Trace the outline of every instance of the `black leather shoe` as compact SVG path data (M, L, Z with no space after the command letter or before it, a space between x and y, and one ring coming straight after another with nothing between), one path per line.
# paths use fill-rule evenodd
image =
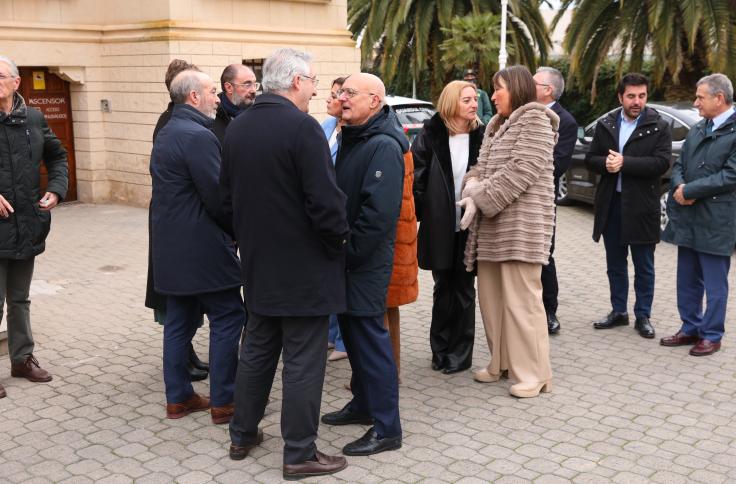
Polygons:
M551 334L556 334L560 331L561 327L560 323L555 314L551 313L547 315L547 320L548 334L553 335Z
M595 329L608 329L619 326L624 326L629 325L629 318L628 313L618 313L612 310L605 318L598 321L593 324Z
M243 446L239 446L231 443L229 451L229 455L230 459L235 460L242 460L246 458L251 450L263 442L264 436L262 429L258 429L255 443Z
M208 376L208 372L200 369L189 363L187 366L188 371L192 382L205 380Z
M635 328L642 337L650 339L655 337L655 331L648 317L641 316L636 318L635 323Z
M202 371L209 372L209 367L208 363L206 363L200 360L193 348L193 345L190 344L189 353L189 361L192 366Z
M381 452L399 449L402 445L402 436L379 438L373 427L372 427L359 439L344 446L342 450L344 455L353 456L366 456L376 454Z
M349 410L347 404L344 408L338 411L325 414L321 417L321 421L326 424L335 426L355 424L369 425L373 425L373 419L369 415L361 414Z
M447 375L450 374L458 373L466 370L471 367L469 366L471 365L464 365L466 366L452 367L448 367L450 366L444 367L441 371L442 373Z
M433 356L432 358L432 362L431 366L432 370L437 371L438 371L442 370L445 366L445 360L446 359Z

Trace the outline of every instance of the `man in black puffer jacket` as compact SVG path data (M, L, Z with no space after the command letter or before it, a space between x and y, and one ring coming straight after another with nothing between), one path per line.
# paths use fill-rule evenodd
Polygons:
M33 355L34 343L30 327L29 296L35 257L45 250L45 239L50 229L50 212L66 195L68 183L68 169L66 152L58 139L49 128L42 113L34 109L28 109L23 98L17 92L20 82L18 68L10 58L0 56L0 153L0 318L7 295L8 341L11 360L11 376L26 378L33 382L49 382L53 377L41 368ZM40 193L40 165L42 158L48 173L48 187L44 195ZM0 385L0 398L5 397L5 390Z

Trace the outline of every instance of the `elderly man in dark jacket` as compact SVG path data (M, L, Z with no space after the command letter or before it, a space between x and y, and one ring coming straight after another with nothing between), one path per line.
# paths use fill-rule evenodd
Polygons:
M733 106L733 84L724 74L714 74L702 78L697 84L695 106L704 119L691 129L684 143L681 156L673 165L671 183L672 189L667 208L669 221L662 238L678 246L677 287L677 302L682 325L677 333L660 341L663 346L694 345L689 354L695 356L709 355L719 350L725 330L726 309L729 290L728 279L731 258L736 242L736 111ZM704 295L708 304L703 312Z
M205 73L189 70L177 75L171 85L171 96L175 104L170 121L162 128L156 139L151 157L152 193L151 219L154 278L156 291L167 296L166 320L164 326L164 373L168 418L180 418L194 411L205 410L210 407L213 423L226 423L231 418L238 343L245 320L240 290L241 284L235 245L230 235L232 231L229 220L223 215L218 181L220 168L220 145L210 128L218 101L215 83ZM210 333L211 400L194 392L187 368L191 340L200 322L202 311L209 316Z
M50 229L50 211L66 194L68 182L68 170L66 152L58 139L49 128L42 113L34 109L28 109L23 99L17 91L21 81L17 67L11 59L0 55L0 320L2 316L4 302L7 297L8 344L11 361L11 376L25 378L33 382L49 382L53 377L41 368L33 355L34 343L31 330L29 293L33 273L35 257L44 251L46 238ZM48 185L44 195L40 191L40 165L42 158L48 173ZM0 399L6 396L6 390L0 384Z
M386 296L391 275L396 227L401 207L404 170L403 155L408 149L409 144L394 113L384 104L385 88L380 79L370 74L361 73L348 77L339 93L344 121L341 144L336 161L337 183L348 197L347 216L352 231L347 253L347 311L337 316L352 369L351 389L354 397L342 410L324 415L322 421L329 425L374 424L363 437L343 447L345 455L368 455L401 448L402 436L398 405L398 379L389 336L383 322Z
M348 229L345 213L345 196L337 187L328 144L317 121L307 114L310 100L316 93L317 79L309 54L291 49L279 49L265 61L263 68L263 95L258 97L252 107L233 120L225 137L221 180L226 211L231 212L240 249L248 312L247 337L242 345L236 385L235 414L230 426L230 458L243 459L264 437L258 427L263 416L280 356L283 350L283 395L281 431L284 442L283 478L295 479L338 472L347 466L346 458L324 455L316 447L319 412L325 372L329 314L345 310L344 254Z
M628 284L628 254L630 249L635 271L635 328L642 337L653 339L655 332L650 320L654 289L654 250L660 239L660 177L668 170L671 160L671 132L667 122L654 109L646 107L649 80L641 74L631 73L622 77L617 90L622 108L599 120L585 162L588 169L601 175L595 198L595 212L593 237L596 243L603 234L605 249L612 310L604 319L593 324L596 329L606 329L629 324L627 308Z

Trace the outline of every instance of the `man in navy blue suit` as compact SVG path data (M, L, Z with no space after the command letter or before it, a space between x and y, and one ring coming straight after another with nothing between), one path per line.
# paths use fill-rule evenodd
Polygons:
M569 169L572 159L573 152L576 142L578 125L573 116L557 102L564 92L565 83L564 78L558 70L550 67L540 67L534 76L538 102L546 105L558 115L560 120L558 132L558 140L555 146L553 155L554 161L554 172L555 194L558 194L560 177ZM542 267L543 302L545 307L549 334L555 334L559 332L561 326L556 314L558 306L558 283L555 262L553 257L556 229L553 234L548 265Z
M159 132L152 151L150 169L152 177L151 228L154 285L156 292L167 296L164 329L164 374L168 418L180 418L194 411L211 410L213 424L227 423L232 416L238 342L245 322L245 315L240 293L241 281L238 259L232 237L231 223L222 211L219 186L220 144L210 129L218 103L215 84L210 77L200 71L186 70L177 75L171 83L170 92L174 105L170 121ZM204 311L210 322L210 358L211 400L194 392L188 370L189 348Z

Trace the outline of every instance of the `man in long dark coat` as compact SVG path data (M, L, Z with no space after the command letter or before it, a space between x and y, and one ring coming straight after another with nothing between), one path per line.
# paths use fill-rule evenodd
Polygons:
M316 93L317 79L309 54L291 49L280 49L265 61L263 68L263 93L251 107L232 121L225 136L221 181L226 211L231 212L240 249L248 315L247 336L241 350L236 383L235 414L230 426L230 458L243 459L264 437L258 426L263 416L280 356L283 350L283 393L281 432L284 442L283 475L286 480L337 473L348 465L345 458L325 455L315 448L325 368L329 314L342 312L345 308L344 260L348 228L345 212L345 196L337 187L329 147L318 122L307 114L310 100Z
M168 418L180 418L194 411L211 409L213 423L227 423L233 413L233 396L238 342L246 319L240 293L241 283L235 246L230 234L232 230L229 219L223 215L218 181L220 169L220 145L210 128L218 101L215 83L205 73L189 70L179 73L171 84L171 97L175 104L171 118L158 134L151 156L152 194L151 217L154 281L156 291L167 296L164 330L164 373ZM191 341L201 320L202 311L207 314L210 324L211 400L194 392L187 366Z

